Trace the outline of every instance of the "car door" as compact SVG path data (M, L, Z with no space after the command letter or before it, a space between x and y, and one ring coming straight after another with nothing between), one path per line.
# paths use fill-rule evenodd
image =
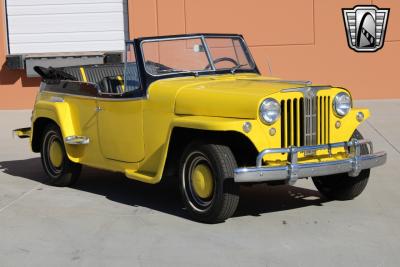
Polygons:
M144 156L143 131L143 118L142 114L143 100L128 99L124 100L118 100L98 98L97 104L98 114L98 133L101 152L105 158L125 162L138 162L142 160Z
M126 54L125 75L124 84L120 95L105 94L103 98L101 96L97 99L98 123L98 133L100 146L103 156L108 159L124 162L138 162L144 159L143 128L143 104L144 98L136 92L141 92L139 74L136 63L133 47L128 47Z

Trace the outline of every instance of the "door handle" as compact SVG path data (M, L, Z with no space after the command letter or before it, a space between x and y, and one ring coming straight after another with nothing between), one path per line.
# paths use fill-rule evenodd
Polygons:
M100 107L96 107L95 111L96 109L96 112L104 111L104 109Z

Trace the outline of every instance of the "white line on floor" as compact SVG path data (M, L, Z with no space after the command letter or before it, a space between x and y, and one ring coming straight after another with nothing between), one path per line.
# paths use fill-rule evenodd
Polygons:
M24 193L20 196L14 200L9 203L5 206L1 208L0 209L0 213L2 212L13 205L20 200L26 196L32 193L32 192L36 190L41 186L43 185L39 184L37 186Z

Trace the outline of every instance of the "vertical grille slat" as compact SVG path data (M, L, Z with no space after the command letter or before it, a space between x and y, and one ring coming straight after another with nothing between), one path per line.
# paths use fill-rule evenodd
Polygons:
M290 107L291 102L290 100L286 102L287 104L286 111L287 109L287 117L288 119L286 123L287 134L287 138L286 143L288 148L291 144L290 145L291 132L291 122L290 124L291 120L291 116L290 118L291 113L289 112L291 112L291 108Z
M300 118L299 105L299 101L300 100L296 99L294 101L295 125L295 132L294 130L295 136L295 144L296 146L300 146Z
M321 98L321 111L322 109L321 116L322 125L321 134L321 143L322 145L325 141L325 128L326 130L325 121L325 97L321 97L320 100Z
M285 128L286 122L286 115L285 102L283 99L281 102L281 147L286 147L286 142L285 144L286 136L286 126Z
M295 120L294 113L294 100L289 100L288 102L290 106L290 132L289 130L290 139L288 140L290 145L291 146L295 145L294 142L295 131L294 124Z
M304 98L300 98L300 107L299 105L300 113L300 146L304 146L304 133L305 129L304 112Z
M322 135L323 123L321 118L322 118L323 107L322 103L322 99L323 98L319 97L317 103L318 101L318 140L319 140L318 144L322 144L323 143L322 139Z
M322 118L324 123L323 134L322 139L324 144L326 141L326 125L327 127L326 122L326 96L324 96L323 99L323 118Z
M328 135L327 143L330 143L330 105L331 107L330 95L328 98L327 107L328 123L327 121L328 126L328 130L327 137Z
M330 96L313 96L311 97L306 97L287 99L281 101L281 147L300 146L322 144L327 144L330 140L330 127L329 123L330 119Z
M329 110L328 111L329 106L328 97L323 97L326 99L325 104L325 130L324 134L325 140L325 144L329 143L328 142L328 138L329 120L328 118Z

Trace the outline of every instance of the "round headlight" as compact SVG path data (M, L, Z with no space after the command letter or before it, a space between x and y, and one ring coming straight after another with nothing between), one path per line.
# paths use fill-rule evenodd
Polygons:
M334 103L333 104L335 113L340 117L342 117L348 114L351 109L352 103L351 98L347 93L343 92L341 92L336 95L334 99Z
M260 106L259 112L261 120L265 123L268 124L272 124L278 120L280 116L281 112L280 104L275 100L271 98L267 98L269 99L264 100Z

